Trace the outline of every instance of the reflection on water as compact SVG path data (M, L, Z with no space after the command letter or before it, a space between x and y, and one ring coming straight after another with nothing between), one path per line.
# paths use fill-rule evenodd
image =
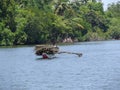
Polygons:
M97 42L88 42L76 43L72 45L66 45L60 46L60 51L82 52L83 54L82 58L72 54L58 54L57 53L56 58L49 60L44 60L34 54L34 47L22 47L4 48L0 47L0 90L119 90L120 88L120 54L120 41L101 41Z

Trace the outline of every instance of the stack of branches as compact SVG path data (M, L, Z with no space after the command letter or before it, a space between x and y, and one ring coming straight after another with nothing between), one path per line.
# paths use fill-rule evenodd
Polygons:
M55 47L51 45L36 45L35 50L36 50L35 54L38 55L42 55L44 53L49 54L53 54L53 55L59 52L59 48L57 47Z

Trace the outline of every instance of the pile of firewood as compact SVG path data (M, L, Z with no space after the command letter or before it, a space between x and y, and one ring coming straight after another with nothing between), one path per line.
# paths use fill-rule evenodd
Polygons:
M59 48L57 47L55 47L51 45L36 45L35 48L36 52L34 53L37 55L42 55L43 53L50 54L55 54L59 52Z

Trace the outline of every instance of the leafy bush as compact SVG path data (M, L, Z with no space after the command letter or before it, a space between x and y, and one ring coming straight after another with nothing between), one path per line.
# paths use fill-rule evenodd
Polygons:
M6 28L2 31L0 31L0 45L7 45L5 46L9 45L13 45L14 39L15 38L14 33L11 32L10 29Z

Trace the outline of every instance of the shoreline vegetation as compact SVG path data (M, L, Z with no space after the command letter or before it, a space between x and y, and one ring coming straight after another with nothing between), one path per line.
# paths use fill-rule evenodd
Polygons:
M120 1L116 2L118 3L113 3L109 5L107 10L105 12L103 9L103 3L99 0L77 0L73 1L65 0L57 0L59 1L53 0L5 0L1 0L0 3L0 46L6 46L27 45L46 44L59 43L71 43L78 42L91 41L112 40L112 39L119 40L120 38Z

